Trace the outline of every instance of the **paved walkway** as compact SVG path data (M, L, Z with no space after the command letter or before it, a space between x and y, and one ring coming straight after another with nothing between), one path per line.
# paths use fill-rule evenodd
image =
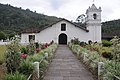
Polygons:
M95 80L92 78L92 74L84 68L84 67L74 55L69 48L65 45L60 45L57 50L55 56L55 57L50 65L45 77L44 80Z

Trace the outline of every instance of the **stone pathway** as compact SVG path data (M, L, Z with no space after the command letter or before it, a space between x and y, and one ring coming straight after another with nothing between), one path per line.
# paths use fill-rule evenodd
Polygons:
M57 50L55 56L55 57L50 65L48 70L45 76L44 80L95 80L92 78L92 74L84 68L84 66L80 63L70 49L65 45L60 45Z

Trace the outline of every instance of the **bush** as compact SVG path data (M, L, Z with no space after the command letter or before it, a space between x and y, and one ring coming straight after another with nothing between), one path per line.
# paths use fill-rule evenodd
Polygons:
M6 59L6 65L8 72L12 73L10 72L16 72L19 66L20 62L20 45L18 41L19 40L16 40L11 43L12 44L7 45Z
M80 46L86 46L88 44L85 42L80 42Z
M91 45L92 43L91 39L90 41L89 39L88 44Z
M112 42L106 40L102 40L102 42L103 46L108 47L112 45Z
M26 54L28 53L26 48L24 47L21 48L21 53Z
M18 72L17 72L13 74L8 74L5 76L3 80L27 80L27 77L25 75L21 74Z
M113 57L113 55L111 53L107 52L103 52L102 55L104 58L107 58L111 60Z
M29 76L33 71L34 70L34 66L31 62L27 60L23 60L20 65L18 71L23 74Z
M47 42L46 44L42 44L41 49L46 49L48 46Z
M114 80L114 75L119 77L120 75L120 63L119 63L112 61L107 61L105 65L104 64L105 68L104 76L107 77L107 80ZM117 80L117 79L116 78L116 80Z
M5 33L1 31L0 32L0 40L5 40L7 38Z
M35 43L31 40L29 45L27 45L27 48L26 46L28 54L31 55L35 54L36 52L36 48Z
M44 56L43 55L39 53L40 54L35 54L32 56L28 56L27 60L33 62L38 61L38 62L43 59Z
M71 43L76 44L80 44L80 40L79 42L78 38L75 38L71 40Z
M21 54L21 58L24 59L26 59L28 55L26 54Z
M39 48L39 45L37 41L35 44L36 48Z
M113 57L112 52L112 48L107 47L103 47L101 48L102 52L102 56L105 58L107 58L111 60Z
M42 80L43 76L45 71L48 66L48 64L49 64L47 60L43 60L40 64L39 66L40 70L40 80Z
M45 70L48 65L49 64L47 60L43 60L40 64L40 69L43 71ZM42 70L42 69L43 69L44 70Z

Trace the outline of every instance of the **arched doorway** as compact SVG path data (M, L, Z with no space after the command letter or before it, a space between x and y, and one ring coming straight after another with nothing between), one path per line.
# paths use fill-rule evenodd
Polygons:
M67 35L63 33L59 35L59 42L58 40L59 44L63 44L67 45Z

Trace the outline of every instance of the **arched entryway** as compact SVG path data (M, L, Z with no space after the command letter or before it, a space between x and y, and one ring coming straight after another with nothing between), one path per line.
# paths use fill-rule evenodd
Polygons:
M59 44L63 44L67 45L67 35L63 33L59 35L59 42L58 40Z

